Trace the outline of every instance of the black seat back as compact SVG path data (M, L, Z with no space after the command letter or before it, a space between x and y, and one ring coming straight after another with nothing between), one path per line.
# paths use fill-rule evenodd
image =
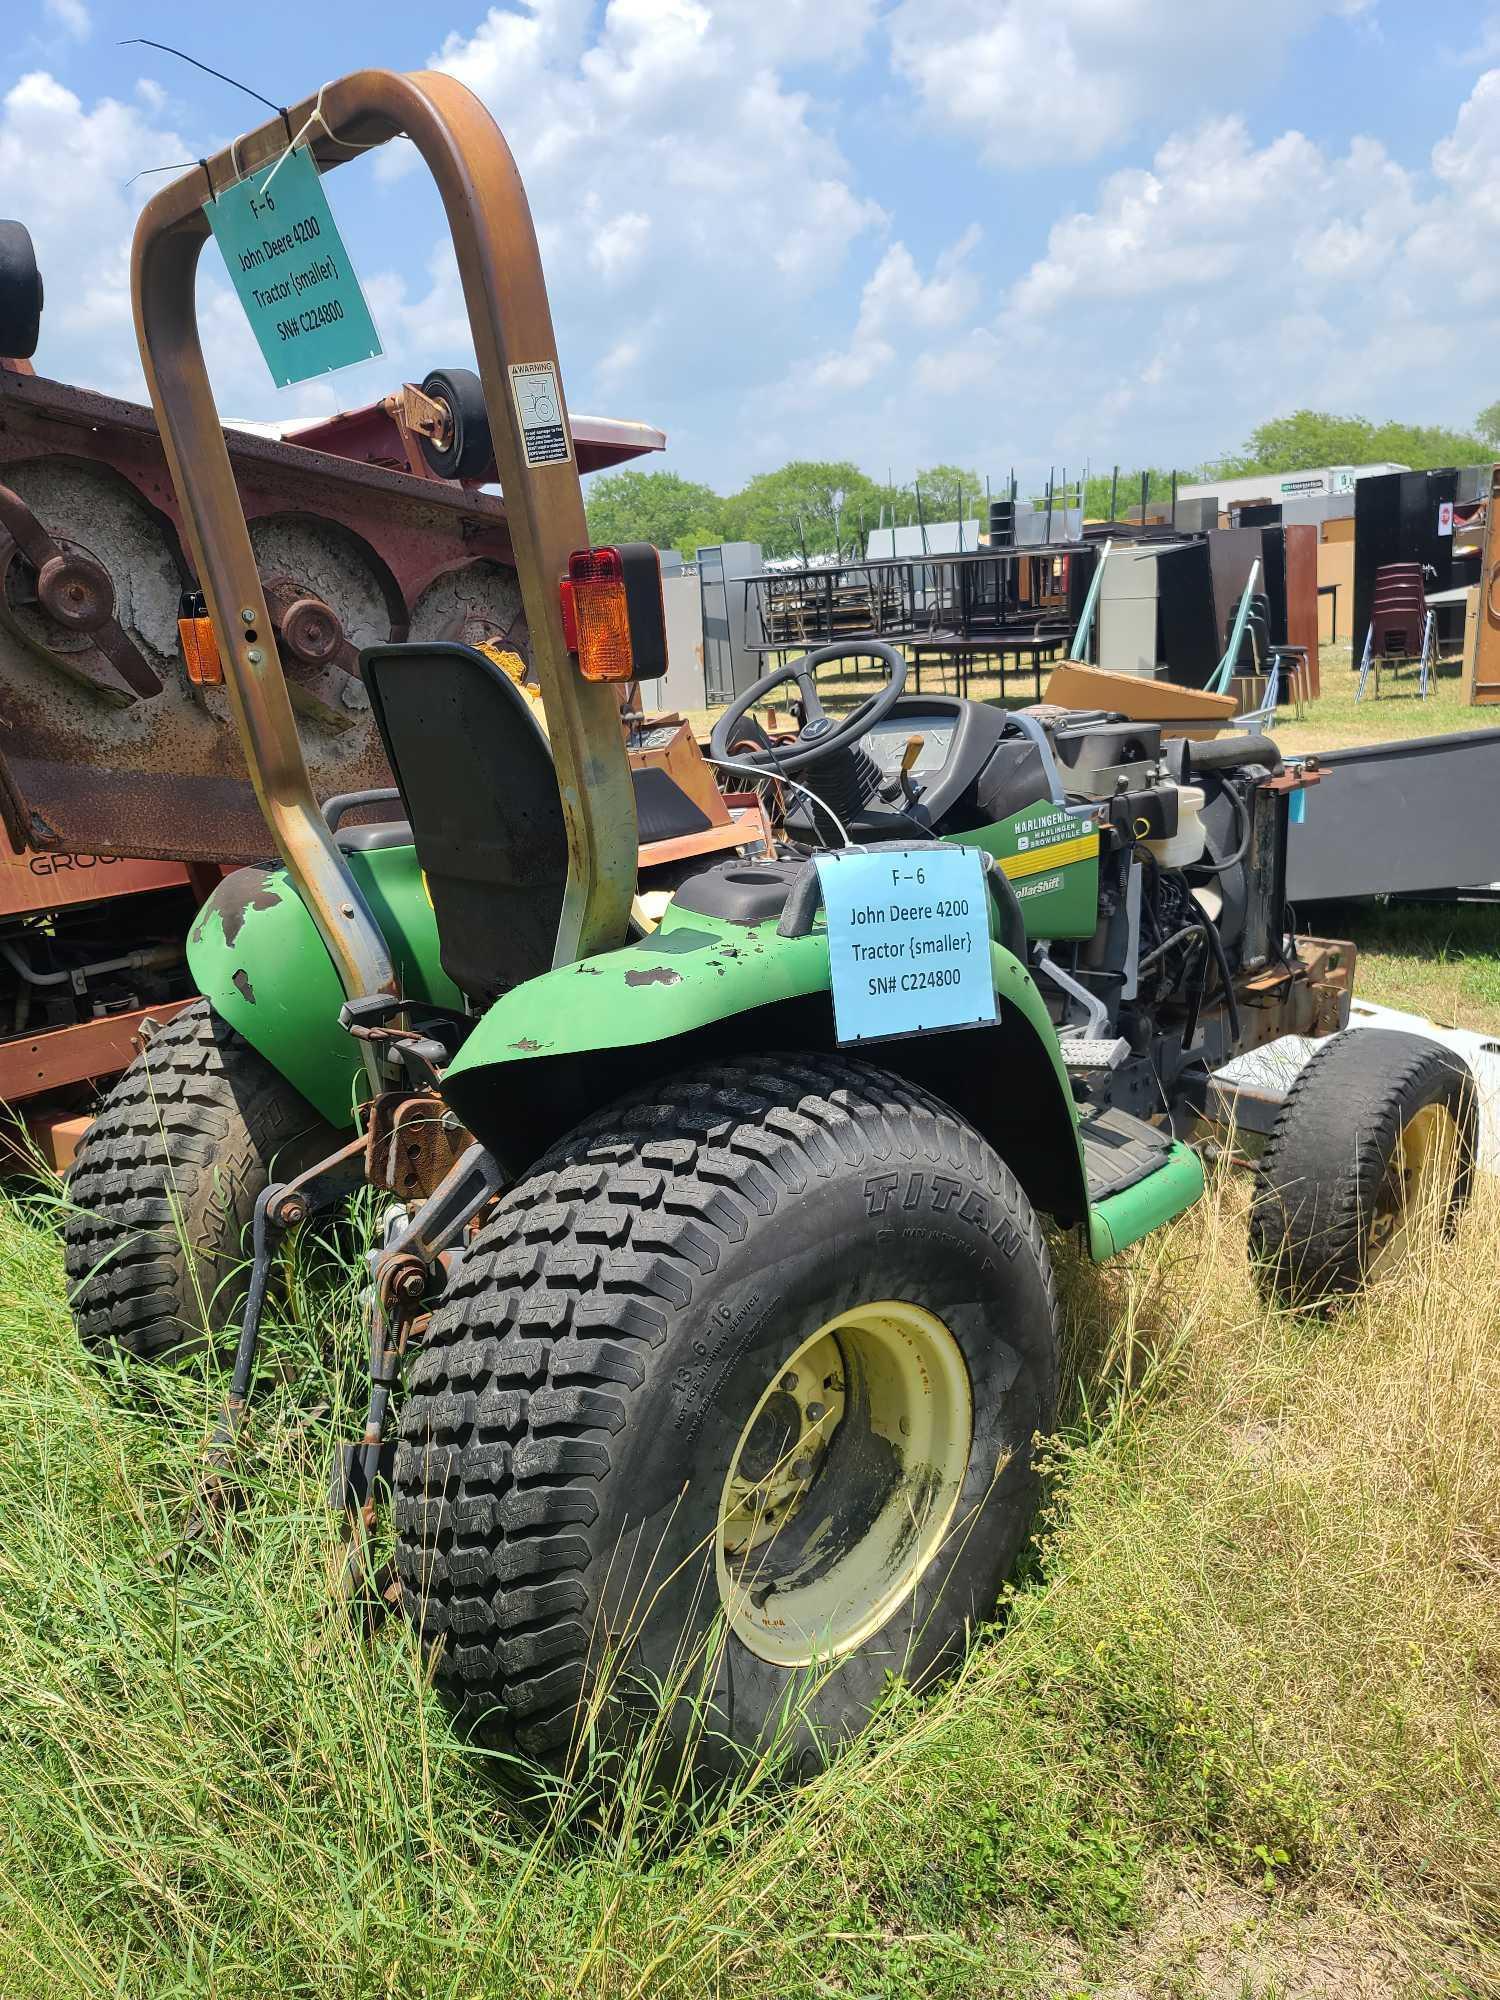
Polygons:
M362 672L384 748L411 824L413 843L432 898L444 969L470 999L487 1001L551 967L567 877L567 838L550 747L530 704L502 669L478 652L457 643L415 642L370 647L360 654Z

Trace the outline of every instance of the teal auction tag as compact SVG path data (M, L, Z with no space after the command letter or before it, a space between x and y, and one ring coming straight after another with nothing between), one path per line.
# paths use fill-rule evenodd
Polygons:
M997 1015L990 949L989 900L978 852L956 846L905 850L851 848L815 858L827 917L836 1035L841 1044L995 1022Z
M265 172L237 184L203 206L236 291L277 387L284 387L379 356L382 350L371 314L333 219L318 170L307 147L300 147Z

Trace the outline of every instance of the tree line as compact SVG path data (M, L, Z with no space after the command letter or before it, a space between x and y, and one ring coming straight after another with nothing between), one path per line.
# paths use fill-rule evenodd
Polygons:
M869 533L880 525L976 519L985 526L987 491L1002 499L1008 491L1008 471L990 483L974 470L946 463L928 467L904 483L872 478L851 461L798 461L752 477L741 490L727 495L675 473L631 468L594 478L585 494L590 537L596 545L643 539L691 558L697 547L727 541L754 541L772 558L863 553ZM1180 482L1287 473L1316 467L1389 461L1420 469L1485 462L1500 451L1499 400L1478 414L1469 432L1303 410L1264 423L1253 430L1240 451L1176 472ZM1082 484L1085 516L1106 518L1113 489L1119 511L1138 503L1143 475L1152 501L1171 497L1172 468L1135 468L1091 476ZM1045 504L1045 493L1026 493L1033 504Z
M754 541L771 557L863 552L868 534L881 524L923 517L930 522L983 516L985 495L984 479L961 467L940 465L925 469L906 485L872 479L850 461L797 461L752 478L740 491L727 495L674 473L633 468L596 478L585 493L590 536L596 545L637 538L692 556L695 547L729 541Z

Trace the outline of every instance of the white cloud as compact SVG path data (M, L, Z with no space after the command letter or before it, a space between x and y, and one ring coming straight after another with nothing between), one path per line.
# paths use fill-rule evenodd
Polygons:
M149 83L136 88L134 103L103 97L90 108L51 74L38 70L22 75L0 101L0 197L6 214L23 221L31 232L47 294L36 364L41 373L142 402L146 399L131 307L130 252L137 213L167 176L149 171L191 160L201 149L163 120L165 98ZM271 393L264 363L212 249L204 257L198 288L203 340L220 408L235 415L264 411ZM276 415L335 407L326 383L276 400Z
M957 241L938 256L932 277L924 282L904 242L890 244L863 290L859 314L849 346L825 354L808 368L794 371L790 386L794 399L864 390L896 356L896 341L902 333L944 334L972 313L980 297L980 284L968 262L982 235L977 225L971 225Z
M92 30L92 22L89 10L82 0L45 0L45 12L48 18L56 23L71 37L80 41L88 39Z
M1482 305L1500 294L1500 72L1483 75L1431 157L1431 174L1409 172L1371 138L1356 138L1338 153L1295 131L1256 145L1242 119L1222 118L1166 140L1148 165L1106 176L1091 207L1054 223L1044 253L1007 288L995 317L967 339L916 359L917 378L934 385L957 365L971 392L1003 393L1015 381L1059 413L1052 441L1058 454L1118 455L1129 437L1140 456L1188 463L1238 444L1258 420L1299 405L1452 421L1468 414L1448 374L1465 341L1453 301ZM1486 400L1480 380L1471 401Z
M836 279L853 245L886 223L882 208L859 191L820 105L788 84L781 65L792 60L835 63L856 58L875 17L875 0L712 0L610 0L600 20L588 0L523 0L517 9L492 9L471 36L450 35L433 59L492 106L520 166L538 231L573 402L587 404L649 364L657 380L758 367L763 335Z
M774 0L516 0L442 42L434 58L492 104L517 157L538 229L570 402L662 423L674 442L671 465L726 486L785 456L853 456L878 471L952 459L1002 474L1008 463L1196 459L1237 443L1256 420L1301 402L1450 421L1492 396L1468 333L1500 298L1500 70L1452 77L1474 87L1421 167L1369 137L1333 144L1312 132L1254 130L1235 110L1239 83L1275 67L1305 27L1360 7L1339 0L1206 0L944 0ZM161 181L127 177L222 145L158 86L121 77L116 96L88 102L38 68L0 97L0 203L34 228L49 295L39 362L49 373L140 396L128 291L128 246L138 206ZM392 186L408 147L338 178L334 200L388 352L358 374L277 397L212 250L205 256L200 299L221 407L246 416L360 400L467 355L467 318L433 195L418 180ZM1131 151L1054 216L1043 248L1017 269L1003 178L913 171L910 152L882 149L870 100L885 89L881 118L939 114L967 148L1025 168L1120 144L1148 126L1171 135ZM1183 102L1218 110L1185 128L1170 117ZM1033 213L1052 183L1020 180ZM858 171L840 138L859 129Z
M1277 69L1289 44L1327 15L1361 15L1374 0L1257 0L1196 0L1192 6L1164 4L1164 0L947 0L941 11L928 0L899 0L888 21L894 65L916 92L935 126L971 131L988 161L1014 167L1088 158L1117 146L1145 122L1179 117L1183 103L1221 103Z
M32 233L47 293L38 366L59 376L81 366L89 383L118 393L138 394L140 381L130 309L129 250L136 211L156 181L122 185L133 173L192 157L186 140L135 106L106 98L87 110L76 95L43 70L23 75L0 101L0 179L6 213L23 221Z
M1243 120L1231 116L1165 141L1148 168L1124 169L1104 181L1094 210L1062 218L1050 231L1047 250L1011 291L1011 303L1022 315L1043 315L1076 300L1125 299L1234 285L1238 298L1288 284L1287 257L1310 283L1341 276L1369 261L1392 232L1411 226L1417 211L1410 178L1374 141L1356 140L1341 161L1300 133L1288 132L1256 149Z

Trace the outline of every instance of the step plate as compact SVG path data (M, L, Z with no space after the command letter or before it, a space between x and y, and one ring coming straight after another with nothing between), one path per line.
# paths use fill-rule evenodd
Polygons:
M1090 1203L1096 1204L1131 1187L1164 1165L1172 1146L1171 1136L1119 1109L1107 1109L1084 1119L1080 1127Z
M1131 1044L1123 1038L1110 1039L1060 1039L1059 1047L1065 1067L1077 1071L1111 1070L1119 1066L1131 1053Z

